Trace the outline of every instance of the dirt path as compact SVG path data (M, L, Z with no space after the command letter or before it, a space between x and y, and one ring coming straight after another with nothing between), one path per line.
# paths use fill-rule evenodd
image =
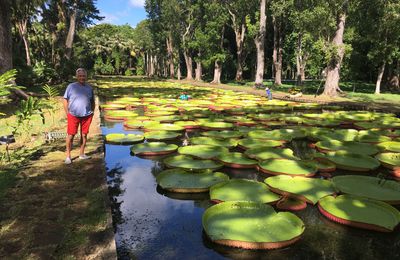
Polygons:
M351 101L347 99L338 97L334 99L324 96L304 95L300 97L294 98L290 98L288 94L286 93L274 91L272 96L276 99L299 102L310 102L323 104L328 105L334 105L341 106L345 109L360 110L376 111L388 113L393 113L400 114L400 104L368 102ZM218 84L218 85L202 82L182 80L167 80L173 82L184 84L191 84L195 86L208 87L222 89L245 92L248 93L261 96L266 96L265 90L258 89L254 89L250 87L238 86L232 86L224 84Z
M16 186L7 193L0 206L0 259L116 259L116 253L106 180L101 133L99 121L99 111L96 111L91 128L91 132L86 153L93 157L86 161L80 161L76 158L71 165L64 165L65 153L64 141L60 141L43 146L37 153L37 157L17 173L19 180ZM77 146L72 153L75 158L79 153Z

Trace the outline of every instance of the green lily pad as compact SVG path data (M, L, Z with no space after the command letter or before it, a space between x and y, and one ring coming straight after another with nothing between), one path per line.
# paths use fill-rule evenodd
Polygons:
M153 121L145 120L147 121L138 120L134 119L136 120L129 120L125 121L124 126L130 129L140 129L150 125L157 125L160 123L157 121Z
M381 165L378 160L370 156L361 154L357 154L349 153L345 151L340 151L336 152L330 153L323 155L316 155L316 157L321 156L326 159L334 163L337 168L345 170L356 171L369 171L377 168Z
M312 204L316 204L320 199L326 196L331 195L335 193L334 187L330 181L321 179L301 177L295 177L284 175L278 175L280 176L275 176L265 179L265 182L273 191L283 195L288 195L291 197L305 201Z
M301 219L292 213L286 212L281 212L277 213L271 206L265 204L254 202L225 202L212 206L206 210L202 218L203 227L208 237L214 242L220 244L248 249L270 249L284 247L289 245L297 241L303 233L305 228L304 224Z
M126 107L126 105L124 104L112 103L108 103L106 104L100 105L101 108L105 110L118 110L125 109Z
M339 223L366 229L370 229L378 231L391 232L400 223L400 214L397 209L384 202L345 195L342 195L337 197L329 196L325 197L319 201L319 209L322 214L332 220Z
M151 132L146 132L144 135L145 138L150 141L171 140L175 139L181 135L182 134L170 131L149 131Z
M375 158L379 160L382 164L382 165L386 167L386 168L393 169L396 167L400 167L400 153L381 153L375 156Z
M143 128L148 131L183 131L185 130L184 127L172 124L168 124L164 123L165 124L155 124L147 125Z
M319 136L320 141L321 140L325 140L330 141L330 140L347 141L355 141L358 135L358 131L354 129L339 129L341 130L336 130L328 132L323 135Z
M200 127L200 123L199 123L195 121L177 121L173 124L184 127L185 129L189 129L198 128Z
M331 179L335 186L340 192L348 194L377 200L384 201L390 204L400 204L400 183L390 180L381 179L376 177L369 176L349 175L344 176L337 176Z
M275 175L281 175L304 176L314 176L317 171L317 167L313 164L301 161L296 160L282 159L269 159L259 163L259 168L262 172Z
M392 152L400 152L400 139L399 141L383 142L378 144L377 146L385 151Z
M174 192L189 193L207 192L211 186L215 185L215 184L229 180L229 178L226 174L218 172L203 172L195 173L186 171L182 169L170 169L164 171L157 175L156 180L159 186L166 190Z
M256 130L248 132L248 137L254 139L259 139L274 140L291 141L293 137L292 134L288 133L284 133L277 130L268 131L264 130Z
M217 156L217 159L221 162L226 166L234 168L254 168L256 167L258 162L256 160L250 159L248 157L241 153L237 152L233 152L231 153L227 152Z
M133 111L123 110L107 110L107 111L104 116L106 119L117 120L122 120L126 118L130 118L138 116L138 114L137 113Z
M256 181L243 179L233 179L215 185L210 188L210 199L217 202L232 201L250 201L264 203L273 203L278 201L282 197L270 191L264 183Z
M239 132L240 131L225 130L223 131L209 131L201 132L201 135L209 137L218 138L239 138L243 136L243 133Z
M178 156L174 156L166 158L163 162L169 167L173 167L191 170L205 170L209 169L212 170L216 170L223 167L223 164L221 163L210 160L202 160L196 159L191 156L185 155L176 155Z
M258 148L252 148L245 151L245 153L248 157L262 161L265 160L275 158L279 158L297 160L298 158L294 155L292 150L288 148L278 149L279 148L264 147L260 147Z
M375 154L379 152L379 149L374 145L365 143L353 142L352 141L344 142L336 140L325 140L327 141L323 141L317 142L315 146L316 146L318 150L322 152L339 151L346 151L350 153L362 154L367 155L371 155Z
M284 141L274 140L266 140L249 138L246 138L239 140L238 143L237 143L240 148L245 149L265 148L270 147L278 147L283 145L284 143Z
M145 143L133 145L131 148L131 152L135 154L136 155L158 155L167 154L175 152L178 148L178 146L174 144L168 144L161 142L151 142L149 143Z
M183 155L189 155L203 159L210 159L214 158L223 153L229 152L228 148L220 146L202 145L189 145L191 146L186 146L178 148L178 153L182 154Z
M230 148L236 147L238 141L235 139L220 139L208 137L199 136L201 137L196 137L190 138L190 142L193 144L198 145L202 144L206 145L221 146L225 147Z
M391 141L391 138L386 136L375 134L359 134L356 139L358 142L373 143L378 143Z
M126 134L118 133L110 133L112 134L108 134L105 136L105 140L107 143L116 144L132 144L136 143L141 142L145 139L144 138L142 135L130 134L124 135Z
M223 122L205 122L201 124L201 127L205 129L212 130L224 130L231 129L235 126L231 123Z

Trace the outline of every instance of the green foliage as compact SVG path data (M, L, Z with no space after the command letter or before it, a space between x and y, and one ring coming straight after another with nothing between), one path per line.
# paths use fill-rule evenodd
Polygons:
M22 131L28 132L31 127L31 121L33 117L33 116L38 115L41 117L43 125L45 123L45 119L44 114L42 110L44 107L44 105L40 99L36 98L30 96L27 100L22 100L20 101L20 105L18 109L15 114L17 118L16 126L15 124L13 127L13 134L15 134Z
M127 68L124 74L126 76L132 76L133 75L132 71L128 68L128 70Z
M50 99L55 97L59 95L59 93L58 89L54 86L50 86L46 84L42 88L46 93Z
M138 57L137 62L136 71L136 75L140 76L145 75L145 70L144 66L145 66L143 57Z
M57 73L49 64L44 61L40 61L34 64L33 71L35 75L36 79L36 83L48 83L50 82L57 77Z
M3 98L8 96L11 92L11 90L16 88L14 85L14 83L17 72L14 68L13 70L10 70L0 75L0 98ZM7 101L5 100L0 100L0 104L1 102L2 101Z

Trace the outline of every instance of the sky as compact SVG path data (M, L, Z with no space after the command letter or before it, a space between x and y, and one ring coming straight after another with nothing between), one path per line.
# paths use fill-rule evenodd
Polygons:
M141 21L146 18L146 13L144 8L144 4L145 0L97 0L96 5L99 11L101 16L106 17L101 21L97 23L108 23L117 25L121 25L128 24L134 27Z

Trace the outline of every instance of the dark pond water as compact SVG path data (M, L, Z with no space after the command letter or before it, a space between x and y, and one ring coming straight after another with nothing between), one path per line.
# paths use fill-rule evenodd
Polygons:
M113 219L119 259L400 259L400 234L398 230L392 233L381 233L357 229L344 226L329 221L320 214L317 208L309 205L305 210L295 213L304 221L306 228L301 240L288 248L268 251L244 250L231 248L214 244L207 239L203 232L201 219L204 211L212 205L209 201L208 194L184 195L165 193L157 187L155 178L164 168L161 160L165 157L142 158L130 155L130 146L109 145L105 144L105 156L110 196L112 203ZM228 174L232 178L244 178L262 181L268 176L253 170L234 170L225 167L222 171ZM138 131L125 131L120 123L103 122L102 128L103 134L119 132L126 133L142 133ZM291 145L306 155L307 148L305 141L297 141ZM197 135L196 131L189 134L189 136ZM178 138L174 143L183 143Z

